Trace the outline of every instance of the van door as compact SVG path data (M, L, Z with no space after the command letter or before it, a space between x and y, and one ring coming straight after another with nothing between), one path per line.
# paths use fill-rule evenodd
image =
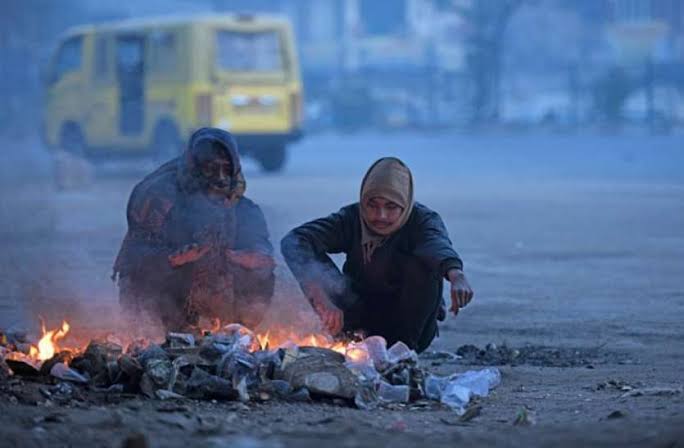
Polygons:
M81 93L83 89L83 47L84 35L79 35L68 38L57 51L48 78L46 117L46 124L49 128L51 137L50 143L56 145L61 144L62 132L67 124L76 125L82 137L81 122L83 111L81 105Z
M113 40L109 34L94 34L92 65L92 77L88 97L90 101L86 132L92 146L96 148L111 148L115 141L115 136L119 134L118 114L119 106L119 100L118 89L115 83L113 48Z
M124 136L140 136L145 128L145 68L144 64L145 40L143 36L136 35L117 36L116 43L116 68L119 91L119 131Z

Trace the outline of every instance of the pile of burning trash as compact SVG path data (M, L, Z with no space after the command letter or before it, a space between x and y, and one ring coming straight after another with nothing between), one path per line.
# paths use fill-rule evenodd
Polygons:
M310 345L298 345L289 340L275 348L269 346L269 338L257 335L242 325L231 324L212 332L204 332L200 337L187 333L168 333L162 345L135 340L125 348L110 340L92 340L84 350L59 350L57 343L70 329L65 322L59 330L45 332L37 347L16 336L0 335L0 383L14 376L71 388L79 384L86 389L143 395L155 399L206 399L252 401L279 400L306 401L329 398L345 402L365 410L389 403L404 403L428 399L441 401L460 412L473 394L484 395L501 380L496 368L445 377L433 376L419 366L417 354L400 341L389 348L380 335L349 343L331 343L322 348L313 337Z

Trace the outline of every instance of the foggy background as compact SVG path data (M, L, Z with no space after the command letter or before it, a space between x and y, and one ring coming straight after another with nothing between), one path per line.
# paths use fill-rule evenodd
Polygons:
M311 131L338 129L466 129L489 124L518 128L542 127L563 130L645 127L654 132L670 132L683 124L682 93L684 82L684 7L680 0L382 0L209 0L89 1L6 0L0 20L0 99L0 121L3 131L31 133L41 112L41 68L45 67L57 36L70 26L150 16L196 14L214 12L245 12L279 14L290 18L295 30L305 86L307 129Z
M280 174L263 174L254 162L246 160L247 194L264 208L275 248L289 228L355 201L364 171L376 158L390 154L403 158L415 173L417 199L443 214L477 295L471 310L445 326L445 337L476 338L484 320L493 326L487 338L524 338L533 333L562 341L579 337L575 326L581 321L587 333L619 334L628 319L643 311L643 325L674 325L672 307L682 307L681 263L684 247L684 0L198 0L92 1L4 0L0 17L0 230L0 327L34 327L38 312L55 321L87 313L92 325L113 324L117 292L108 275L125 230L125 205L132 186L155 167L151 160L112 161L82 168L84 180L77 188L57 188L55 158L41 143L42 74L58 35L73 25L150 16L227 12L273 13L288 16L294 27L302 71L305 113L304 139L289 148L288 163ZM281 261L273 319L284 319L308 310ZM643 308L643 300L656 301L661 308ZM525 322L511 321L512 313L524 315Z

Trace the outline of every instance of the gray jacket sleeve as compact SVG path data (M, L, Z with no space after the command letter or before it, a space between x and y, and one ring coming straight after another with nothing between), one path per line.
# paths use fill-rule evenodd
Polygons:
M413 230L413 253L427 265L432 270L439 272L442 276L446 276L447 272L454 268L463 270L463 263L458 253L454 250L446 228L439 214L417 203L415 213L415 224Z
M325 217L308 222L290 231L281 242L281 251L294 276L302 285L310 281L318 281L325 279L335 283L343 280L343 276L328 254L335 253L348 252L349 248L352 243L353 215L347 206L337 212Z

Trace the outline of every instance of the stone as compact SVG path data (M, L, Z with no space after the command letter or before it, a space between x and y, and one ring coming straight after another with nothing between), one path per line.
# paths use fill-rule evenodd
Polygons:
M110 362L116 362L123 352L122 346L110 342L93 340L90 343L83 354L73 359L70 366L84 373L88 373L90 377L94 379L99 376L102 380L97 383L106 383L108 374L107 365Z
M234 350L224 355L218 365L217 370L217 375L225 379L232 380L235 385L244 378L250 386L257 383L257 376L256 378L257 368L257 361L255 356L248 352L241 350Z
M134 357L138 357L145 349L149 347L150 343L147 339L143 338L138 338L130 342L127 347L125 353L129 355Z
M316 372L306 375L303 382L305 387L312 392L327 395L336 396L337 391L341 389L341 379L332 372L327 372Z
M143 368L146 368L148 362L155 360L169 360L168 354L159 345L151 344L143 349L136 357L138 361L139 361Z
M158 388L150 378L147 374L143 374L139 383L139 387L142 393L149 398L156 398L156 392Z
M172 358L176 358L182 356L197 357L200 353L200 347L196 346L192 347L165 347L164 350L168 356Z
M164 359L155 359L148 362L145 367L145 372L155 384L161 387L168 387L173 380L174 372L173 364L169 361Z
M207 336L203 339L200 348L199 354L206 359L213 362L218 362L223 356L231 351L235 348L235 341L232 336L219 334Z
M254 355L257 365L257 375L260 382L265 382L273 379L276 371L282 366L282 357L284 353L284 350L268 351L264 350L255 352Z
M311 394L316 395L350 399L355 397L359 384L358 380L355 374L344 366L344 357L330 350L318 349L307 354L301 354L293 361L287 363L283 369L276 374L277 378L289 382L294 389L307 388ZM331 356L330 352L336 354Z
M212 398L234 400L238 398L239 394L233 387L232 382L220 377L208 373L200 368L195 368L187 382L187 395L196 398Z
M108 381L110 384L114 384L120 382L122 378L123 373L119 367L118 360L116 361L111 361L107 363L107 371Z
M195 339L193 335L188 333L179 333L171 332L167 334L164 348L180 348L195 347Z
M232 338L234 344L238 345L244 350L252 352L260 349L258 341L254 332L241 324L233 323L225 326L220 330L219 334L226 335Z
M8 380L13 374L12 370L11 369L8 365L3 358L0 358L0 383Z
M126 375L131 382L135 383L139 382L144 370L140 362L135 358L129 355L124 355L119 358L117 362L120 370Z
M307 388L303 387L292 392L287 398L288 401L299 402L311 402L311 396Z
M303 346L299 348L298 353L298 358L304 357L313 356L324 359L330 362L337 363L344 363L346 359L344 355L340 353L330 349L318 347Z
M145 367L145 371L140 382L140 387L144 394L150 398L154 398L156 390L163 389L169 390L172 388L176 378L176 373L172 363L166 359L153 359L148 361Z
M288 398L292 393L293 389L290 383L286 381L282 380L273 380L260 383L259 388L258 387L259 392L263 392L273 397L284 399Z
M60 382L48 390L49 398L56 403L62 405L69 403L73 399L80 400L84 399L74 386L70 383L64 382Z

